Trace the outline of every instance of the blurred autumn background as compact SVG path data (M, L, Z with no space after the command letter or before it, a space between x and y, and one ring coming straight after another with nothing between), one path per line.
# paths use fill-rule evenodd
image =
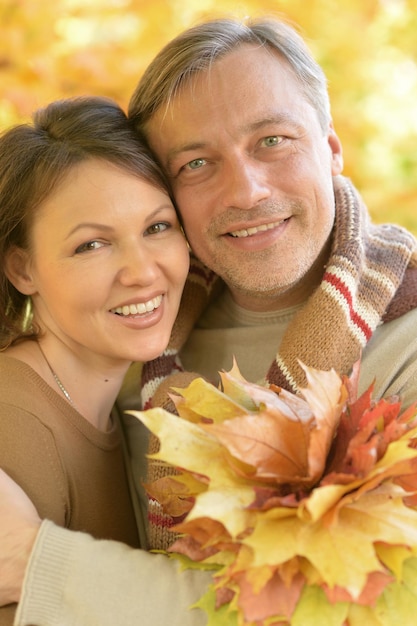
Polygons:
M282 14L299 28L328 77L334 123L344 146L346 175L350 176L363 194L375 220L402 223L417 234L417 212L415 208L417 193L417 0L4 0L0 0L0 129L27 119L33 110L51 100L85 93L106 95L114 98L125 107L138 79L149 61L165 43L183 29L208 16L215 17L229 13L241 16L268 13Z

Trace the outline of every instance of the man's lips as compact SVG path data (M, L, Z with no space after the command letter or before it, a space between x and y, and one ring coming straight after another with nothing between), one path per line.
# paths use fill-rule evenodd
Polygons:
M277 221L271 222L257 226L247 228L229 232L228 235L237 238L242 238L249 237L256 234L260 232L264 232L276 228L284 222L286 221L286 219L282 219Z

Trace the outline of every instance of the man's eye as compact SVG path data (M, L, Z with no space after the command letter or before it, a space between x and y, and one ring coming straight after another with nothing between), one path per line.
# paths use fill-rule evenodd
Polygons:
M165 223L158 223L151 225L146 231L147 234L156 234L165 231L168 227L169 229L169 224Z
M105 245L101 242L94 240L93 241L89 241L82 244L76 248L75 253L77 254L97 249Z
M206 162L205 159L201 158L196 158L198 159L194 159L186 164L186 167L189 169L193 170L201 168L205 163Z
M271 136L264 138L263 142L265 146L269 147L278 145L279 144L282 142L282 137L280 136Z

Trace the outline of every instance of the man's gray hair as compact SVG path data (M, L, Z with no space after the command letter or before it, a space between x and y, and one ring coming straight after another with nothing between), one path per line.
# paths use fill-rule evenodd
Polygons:
M184 85L189 83L194 75L211 67L211 63L244 44L263 46L276 53L286 60L301 85L305 98L317 112L321 127L325 133L331 118L326 76L322 69L313 57L304 40L294 28L282 20L267 17L255 19L214 19L188 29L169 42L158 54L147 68L131 98L129 106L129 116L134 120L136 128L146 136L146 125L156 111L160 109L163 105L167 106Z

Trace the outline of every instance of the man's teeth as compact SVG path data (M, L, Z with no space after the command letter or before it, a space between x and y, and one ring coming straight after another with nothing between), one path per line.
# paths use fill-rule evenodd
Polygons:
M152 311L160 306L162 300L162 296L160 295L144 303L133 304L115 308L110 311L117 314L125 316L134 315L139 315L147 313Z
M266 231L274 228L280 225L284 220L278 220L280 221L272 222L267 224L263 224L259 226L241 230L230 232L230 235L234 237L247 237L255 234L259 232Z

